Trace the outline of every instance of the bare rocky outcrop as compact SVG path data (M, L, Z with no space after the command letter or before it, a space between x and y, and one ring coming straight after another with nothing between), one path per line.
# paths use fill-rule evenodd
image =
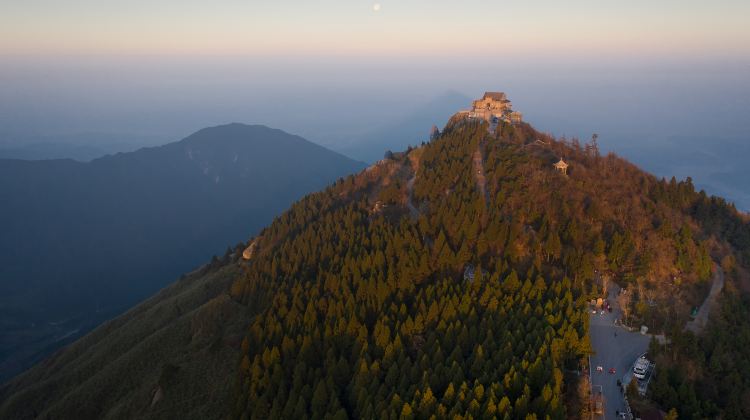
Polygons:
M151 404L152 408L154 406L161 401L164 397L164 392L162 387L158 386L155 391L152 400Z
M258 239L254 239L250 244L243 252L241 257L245 260L249 260L252 258L256 251L258 244Z

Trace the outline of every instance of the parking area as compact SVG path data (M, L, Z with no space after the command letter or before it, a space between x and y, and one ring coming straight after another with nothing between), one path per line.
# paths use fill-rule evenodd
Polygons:
M612 312L606 311L594 313L589 312L590 320L590 334L591 342L594 352L590 359L591 367L591 379L592 387L601 387L604 409L602 414L594 417L600 419L615 418L617 412L621 412L626 410L625 400L621 389L618 385L618 379L624 383L624 379L632 374L632 367L637 358L646 352L648 348L650 337L636 332L629 332L624 329L614 325L614 321L622 316L615 298L619 289L614 285L610 290L609 302L612 307ZM597 371L597 367L602 367L601 371Z

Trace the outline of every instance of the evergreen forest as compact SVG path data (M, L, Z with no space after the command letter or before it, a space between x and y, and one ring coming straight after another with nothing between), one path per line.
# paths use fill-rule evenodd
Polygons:
M490 134L485 123L456 118L428 144L391 154L375 165L295 204L253 240L257 248L231 287L231 296L256 314L242 342L234 416L249 419L283 418L344 419L448 418L553 419L577 418L587 405L586 392L580 392L577 376L591 350L588 338L586 301L601 294L602 277L656 293L673 287L677 277L682 289L701 291L712 274L712 254L723 252L741 266L748 258L748 225L729 204L694 190L691 181L659 180L612 154L601 156L595 137L588 144L550 137L524 124L502 124ZM653 397L667 409L685 404L681 397L695 391L669 391L670 382L679 388L684 380L665 373ZM571 165L567 175L556 171L552 164L562 157ZM634 306L634 316L658 318L661 314ZM678 338L671 351L690 351ZM714 334L705 339L707 347L723 338ZM662 328L673 329L683 320L678 317ZM711 359L712 371L720 372L723 364ZM747 351L730 345L725 351ZM715 404L705 414L719 413Z

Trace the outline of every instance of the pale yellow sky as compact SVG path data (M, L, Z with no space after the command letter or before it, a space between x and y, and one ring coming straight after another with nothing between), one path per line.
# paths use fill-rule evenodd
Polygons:
M371 1L361 0L243 0L133 0L126 2L107 0L4 0L0 5L0 53L23 54L111 53L198 54L393 54L402 55L443 53L498 54L522 52L541 53L609 53L750 54L750 2L733 0L712 1L676 0L647 1L643 0L573 0L569 1L541 0L522 2L479 0L454 1L420 0L379 1L381 8L376 12Z

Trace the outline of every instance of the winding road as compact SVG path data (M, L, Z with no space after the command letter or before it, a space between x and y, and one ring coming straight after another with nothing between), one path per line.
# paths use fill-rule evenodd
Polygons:
M638 357L647 352L651 336L629 331L614 325L614 319L622 319L622 313L616 298L619 292L619 287L614 284L610 287L608 299L613 309L612 313L604 312L590 313L590 325L589 329L592 347L594 352L590 359L591 382L593 390L601 386L604 398L604 414L592 416L596 419L615 418L616 412L625 410L625 401L621 390L617 385L618 378L624 383L629 382L633 365ZM686 325L687 329L697 333L705 327L711 310L715 305L719 295L724 285L724 274L720 267L716 266L714 271L713 282L710 293L701 306L698 315ZM601 366L604 372L597 372L596 366ZM615 368L616 374L608 373L611 368Z
M715 265L712 285L709 294L700 307L695 319L687 323L686 328L696 334L699 334L706 326L710 312L716 304L719 295L723 288L725 280L723 270L717 265Z

